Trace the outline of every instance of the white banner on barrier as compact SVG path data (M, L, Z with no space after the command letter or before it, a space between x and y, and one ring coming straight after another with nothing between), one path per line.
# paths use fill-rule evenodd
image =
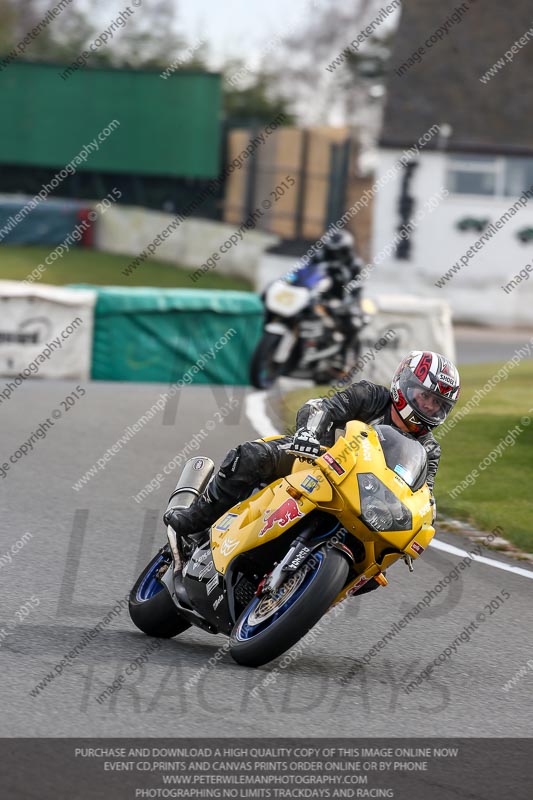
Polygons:
M12 281L0 281L0 375L11 380L16 387L29 378L53 378L86 380L90 379L94 313L97 293L91 290L76 290L47 285L34 286Z

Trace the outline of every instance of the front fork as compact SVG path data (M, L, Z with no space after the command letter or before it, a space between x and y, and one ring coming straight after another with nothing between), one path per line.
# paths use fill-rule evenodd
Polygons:
M282 365L287 362L294 348L297 338L291 329L285 324L275 321L271 321L265 325L265 332L272 333L281 337L279 342L273 355L273 359L274 363Z
M313 541L314 530L310 527L307 531L296 537L286 555L265 580L262 587L262 593L275 593L290 575L296 572L312 560L314 551L324 546L328 548L334 547L342 552L349 561L351 566L356 564L352 553L340 540L340 538L333 537L319 542ZM340 523L335 530L340 529Z

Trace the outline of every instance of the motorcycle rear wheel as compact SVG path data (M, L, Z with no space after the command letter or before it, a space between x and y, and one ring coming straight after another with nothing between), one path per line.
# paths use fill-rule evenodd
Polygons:
M161 551L152 560L140 575L130 593L129 600L129 612L131 620L141 631L150 636L161 638L171 638L187 630L191 625L180 616L168 592L158 579L157 574L167 561Z
M345 583L349 569L348 560L337 550L323 548L315 553L313 561L319 561L315 567L304 566L286 580L273 598L268 597L256 598L249 604L237 622L230 636L230 654L237 663L245 666L258 667L278 657L302 638L323 616Z

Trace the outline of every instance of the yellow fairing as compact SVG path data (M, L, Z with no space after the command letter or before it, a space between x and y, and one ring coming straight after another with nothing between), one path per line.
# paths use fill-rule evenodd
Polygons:
M251 550L279 536L316 508L328 512L338 519L343 527L365 545L365 557L355 565L357 575L336 600L342 599L358 584L362 586L365 581L381 573L405 554L415 560L425 551L434 534L429 488L425 485L415 493L393 470L385 467L379 438L374 428L357 421L347 423L346 431L329 450L312 465L299 459L295 461L291 475L269 486L234 507L211 528L211 536L214 564L219 573L224 574L231 560L238 554ZM366 526L361 518L361 502L358 478L362 473L372 473L396 496L411 513L412 523L410 530L390 531L375 531Z
M283 479L276 484L273 484L233 507L229 513L219 519L211 529L211 540L214 566L219 573L224 575L230 562L236 555L253 549L269 541L278 537L315 508L316 504L307 499L303 494L298 500L288 495L289 483Z
M429 488L425 485L415 492L391 469L384 467L378 435L374 429L360 422L352 422L347 424L345 436L340 438L329 452L346 472L332 479L338 484L345 503L345 509L337 515L344 527L364 543L366 552L365 558L357 564L357 577L340 593L335 602L339 602L349 595L355 587L361 587L372 577L379 576L405 553L414 560L420 556L428 546L435 533L432 523L432 511ZM357 475L372 472L403 504L412 514L412 525L409 530L376 532L368 528L360 519L361 502ZM329 465L328 478L333 466Z

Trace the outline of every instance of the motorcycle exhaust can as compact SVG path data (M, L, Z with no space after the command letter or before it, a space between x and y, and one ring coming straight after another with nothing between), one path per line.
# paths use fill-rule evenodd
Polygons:
M198 456L188 460L185 464L176 486L169 499L166 512L173 508L188 508L199 495L204 491L212 476L214 471L214 463L210 458Z

